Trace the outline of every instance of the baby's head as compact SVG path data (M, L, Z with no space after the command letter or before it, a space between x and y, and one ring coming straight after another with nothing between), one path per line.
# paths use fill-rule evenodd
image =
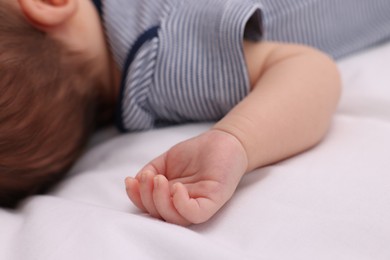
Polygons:
M53 28L46 28L44 24L32 17L23 14L25 8L19 9L14 0L0 0L0 206L13 206L24 197L44 191L60 179L80 153L94 125L96 112L102 93L102 82L96 74L96 69L91 63L97 61L80 51L79 53L51 35ZM34 2L49 3L61 3L61 0L19 0L19 3L29 5ZM40 24L36 26L32 25L33 21ZM62 2L74 2L79 0L70 0Z

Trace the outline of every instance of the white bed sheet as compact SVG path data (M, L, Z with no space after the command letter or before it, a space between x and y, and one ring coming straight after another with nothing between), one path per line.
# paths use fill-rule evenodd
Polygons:
M305 153L272 166L257 170L245 176L234 197L211 221L200 225L184 228L153 219L138 211L128 200L125 193L123 179L136 173L144 164L176 143L206 130L211 125L199 124L173 127L147 132L119 136L114 129L107 129L96 136L89 150L72 170L67 179L48 195L31 197L16 211L0 209L0 260L51 259L214 259L318 259L390 260L390 43L339 61L344 83L344 90L340 105L328 135L320 145Z

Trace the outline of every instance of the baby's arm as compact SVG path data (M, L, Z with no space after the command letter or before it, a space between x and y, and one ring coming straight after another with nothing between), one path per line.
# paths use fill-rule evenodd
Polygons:
M307 149L318 143L325 134L338 101L340 92L340 80L336 66L332 60L318 51L303 46L273 43L256 43L244 42L244 50L252 89L249 95L211 129L199 136L178 144L148 164L135 177L126 179L127 193L135 205L155 217L162 218L169 222L184 225L204 222L212 216L230 199L243 175L257 168L282 160Z
M273 163L289 157L305 150L317 144L325 135L338 102L340 94L340 78L336 64L326 55L318 51L305 46L273 43L246 43L244 45L252 89L251 93L226 116L213 127L231 134L239 140L247 153L249 165L247 171Z

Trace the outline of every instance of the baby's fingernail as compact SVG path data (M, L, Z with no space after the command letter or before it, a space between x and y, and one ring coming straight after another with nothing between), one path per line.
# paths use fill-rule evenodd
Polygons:
M126 177L124 181L126 186L126 187L130 185L130 181L131 182L133 178L129 177Z
M141 178L140 179L142 183L146 182L147 177L147 173L145 172L144 171L141 175Z

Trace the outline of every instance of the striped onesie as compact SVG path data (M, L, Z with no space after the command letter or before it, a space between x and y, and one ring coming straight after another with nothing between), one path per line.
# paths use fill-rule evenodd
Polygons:
M150 129L162 125L201 121L214 121L220 119L249 93L250 86L243 51L242 40L246 39L254 41L265 40L306 44L317 48L337 58L390 39L390 0L216 0L93 0L100 14L115 61L122 70L121 90L117 110L117 127L124 132Z

